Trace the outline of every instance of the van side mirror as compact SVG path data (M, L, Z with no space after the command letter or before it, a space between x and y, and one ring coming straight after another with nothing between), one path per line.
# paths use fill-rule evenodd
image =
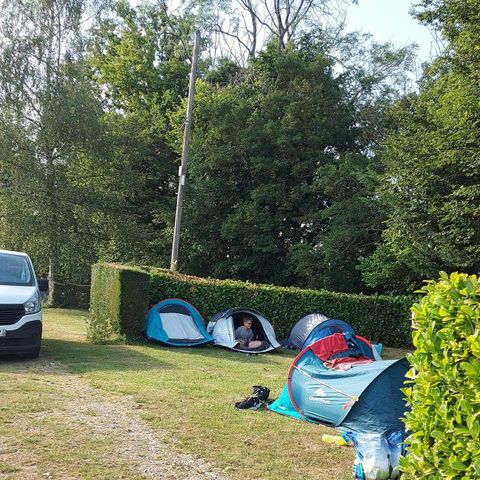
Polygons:
M48 292L48 279L44 278L40 278L36 281L38 281L39 290L42 292Z

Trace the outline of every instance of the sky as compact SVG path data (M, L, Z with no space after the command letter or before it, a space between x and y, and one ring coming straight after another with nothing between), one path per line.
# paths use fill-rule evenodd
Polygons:
M420 61L428 61L436 54L437 50L433 37L428 28L419 24L413 17L409 15L409 10L414 2L410 0L359 0L358 5L353 5L348 8L347 13L347 30L357 30L367 33L371 33L376 41L383 42L391 41L397 48L410 43L417 43L419 47L417 54Z

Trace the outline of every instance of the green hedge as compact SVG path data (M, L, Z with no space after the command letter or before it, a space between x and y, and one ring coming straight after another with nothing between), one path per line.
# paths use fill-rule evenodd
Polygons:
M86 285L66 284L55 282L52 302L52 306L64 308L73 308L88 309L90 302L90 285Z
M95 264L92 269L92 277L90 307L90 320L88 330L89 339L95 342L114 341L126 336L138 336L144 328L144 320L148 305L148 292L149 276L143 269L112 264Z
M409 309L414 301L413 297L356 295L318 290L308 290L267 285L261 285L238 281L205 279L183 275L160 269L150 269L150 303L154 304L165 298L174 297L185 299L197 307L207 320L211 315L230 307L248 307L258 310L270 320L279 338L286 338L297 321L308 313L321 312L330 317L346 320L362 335L377 342L394 347L411 345L411 334Z
M126 335L138 335L144 328L144 319L147 308L166 298L182 298L196 306L207 321L210 316L229 307L246 307L258 310L268 318L274 327L278 338L287 338L292 328L298 320L308 313L320 312L330 317L346 320L363 336L392 347L408 346L411 342L409 310L414 300L410 297L356 295L318 290L307 290L249 283L238 281L207 279L172 273L168 270L145 267L130 267L111 264L98 264L93 267L91 295L91 322L88 335L92 340L101 341Z
M406 425L410 435L407 439L408 454L402 461L403 479L408 480L461 480L480 479L480 281L476 276L456 273L449 275L442 273L439 281L430 283L420 290L425 295L412 308L416 330L413 340L416 350L409 357L412 367L408 377L415 383L405 390L412 411L406 414Z

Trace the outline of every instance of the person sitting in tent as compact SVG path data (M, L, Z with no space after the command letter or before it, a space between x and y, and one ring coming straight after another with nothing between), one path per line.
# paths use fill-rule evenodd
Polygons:
M248 316L242 317L243 326L238 327L235 331L235 340L237 341L240 348L250 349L254 349L259 347L262 345L262 341L258 340L252 340L253 336L252 323L253 325L253 318Z

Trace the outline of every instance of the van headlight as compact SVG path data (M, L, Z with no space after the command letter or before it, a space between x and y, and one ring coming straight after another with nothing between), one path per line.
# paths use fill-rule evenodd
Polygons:
M24 303L24 309L26 314L33 314L39 312L41 309L41 303L38 291L31 297L31 298Z

